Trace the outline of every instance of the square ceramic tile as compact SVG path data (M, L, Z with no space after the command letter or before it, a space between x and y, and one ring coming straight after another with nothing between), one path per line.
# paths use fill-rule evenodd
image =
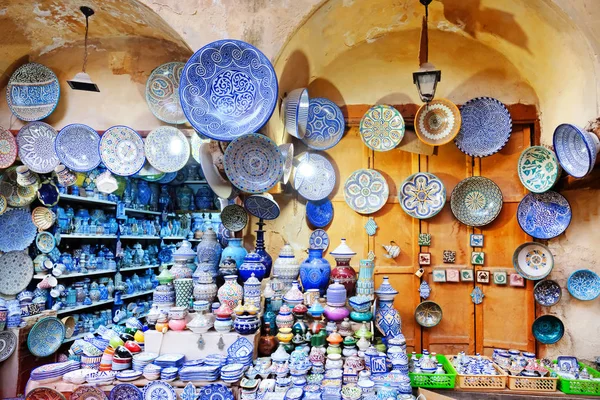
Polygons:
M471 255L471 263L474 265L484 265L485 256L484 252L472 252Z
M474 281L474 275L473 270L469 269L464 269L460 271L461 282L462 281Z
M460 274L458 269L446 269L446 281L449 282L459 282L460 280Z
M478 270L480 271L476 271L476 279L477 283L489 283L490 281L490 272L485 270Z
M431 253L425 252L423 253L419 253L419 259L418 257L419 263L419 265L424 266L432 265L431 264Z
M431 244L431 234L427 233L420 233L418 239L418 245L421 246L430 246Z
M434 282L446 282L446 271L443 269L436 269L432 271L433 281Z
M471 234L470 237L470 243L471 247L483 247L484 245L484 235L482 234Z
M456 261L456 252L451 250L444 250L443 253L443 263L455 263Z
M510 286L517 287L524 287L525 285L525 281L523 277L517 273L511 273L509 278L509 282Z
M501 285L503 285L507 284L508 276L507 278L507 273L504 271L495 271L497 272L493 272L493 280L494 284Z

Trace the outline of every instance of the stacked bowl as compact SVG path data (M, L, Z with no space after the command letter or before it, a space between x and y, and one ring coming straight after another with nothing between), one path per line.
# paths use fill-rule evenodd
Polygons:
M166 367L168 368L163 368L161 372L161 380L166 382L170 382L175 380L177 376L179 369L175 367Z
M153 364L149 364L143 368L143 374L144 378L150 381L159 379L162 368L159 366Z
M238 363L233 364L227 364L221 368L221 380L226 383L232 384L239 381L243 375L246 365Z
M152 363L158 356L158 354L149 352L143 352L133 356L132 360L132 364L133 370L137 371L142 372L146 366Z

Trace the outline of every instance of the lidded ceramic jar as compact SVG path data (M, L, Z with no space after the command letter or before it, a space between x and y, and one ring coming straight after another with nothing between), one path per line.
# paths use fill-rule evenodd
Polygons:
M208 267L214 276L216 276L218 266L221 256L222 250L221 246L218 242L216 233L213 231L212 227L208 227L204 233L200 242L197 247L197 258L199 264L203 264Z
M266 268L262 262L262 257L258 254L253 252L248 254L244 257L244 261L238 268L241 280L244 282L250 278L253 274L260 282L265 276Z
M170 283L174 280L173 276L168 269L164 268L158 276L157 278L158 280L161 285L165 285Z
M375 325L383 335L387 337L397 335L401 332L401 321L399 312L394 308L393 303L395 296L399 293L391 285L387 276L383 276L383 281L375 293L378 299L375 317Z
M345 305L346 301L346 290L345 286L341 284L337 280L333 282L335 283L330 284L327 290L327 305L335 307L341 307Z
M243 290L241 286L237 282L237 276L235 275L224 276L225 282L218 290L217 296L221 304L227 304L230 310L232 310L242 301L243 297Z
M195 254L191 247L191 243L186 240L184 240L181 245L173 254L174 265L172 266L170 271L174 278L175 279L188 278L192 278L192 271L187 265L191 260L192 262L196 254Z
M256 277L254 273L252 273L249 279L246 280L243 285L243 292L244 304L247 305L251 304L256 307L260 309L261 301L261 283Z
M227 247L223 250L221 258L221 264L228 258L226 257L231 257L235 262L237 269L241 266L244 261L245 256L249 253L247 251L242 245L242 238L232 238L234 237L228 239L228 243Z
M293 280L291 287L287 291L283 297L283 300L291 307L295 307L293 306L303 303L304 297L299 287L298 280Z
M210 303L214 300L217 293L217 286L214 282L212 275L206 271L200 271L198 274L194 273L195 277L195 281L194 285L193 294L194 300L204 300Z
M276 318L276 324L279 330L283 328L291 328L293 324L294 320L294 318L289 307L285 304L283 305L282 305Z
M277 275L284 285L283 290L285 293L292 285L294 280L297 280L301 266L295 257L292 245L286 244L281 249L278 258L274 261L273 268L273 275Z
M233 323L234 330L242 335L248 335L253 334L259 330L260 326L260 321L256 315L245 315L236 317Z
M330 277L331 282L337 281L345 287L348 296L352 296L355 291L357 279L357 275L355 270L350 265L351 258L357 254L346 244L346 240L342 238L340 245L333 250L330 254L336 260L336 266L332 269Z
M220 266L219 267L219 275L225 277L223 276L232 275L236 275L239 273L238 272L235 260L230 256L226 256L221 262Z

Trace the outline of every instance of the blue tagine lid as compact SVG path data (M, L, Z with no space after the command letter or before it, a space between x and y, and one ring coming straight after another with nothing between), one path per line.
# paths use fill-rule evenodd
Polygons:
M392 287L387 276L383 276L383 281L381 284L374 293L377 295L378 299L383 300L393 300L394 298L399 292Z

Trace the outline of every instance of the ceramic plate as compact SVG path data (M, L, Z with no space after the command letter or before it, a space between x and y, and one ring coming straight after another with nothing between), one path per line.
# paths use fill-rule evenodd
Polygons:
M542 193L551 189L557 181L560 176L560 166L554 152L541 146L533 146L526 149L521 153L518 164L518 172L520 180L527 190L536 193Z
M278 87L276 74L268 58L261 52L250 44L236 40L220 40L208 44L197 51L187 62L182 73L179 90L181 104L185 115L192 126L202 134L215 140L230 141L240 136L258 131L269 119L273 112L278 99Z
M16 139L19 151L18 152L20 160L32 171L38 173L51 173L59 163L59 160L56 154L54 145L57 134L56 130L51 126L42 122L31 122L22 127L17 135Z
M398 110L393 107L386 105L375 105L368 110L360 121L360 132L363 142L370 148L376 151L388 151L393 149L402 141L405 131L405 124L402 116Z
M484 177L476 176L467 178L458 183L451 195L451 209L456 218L464 224L470 226L476 227L486 225L492 222L497 217L501 210L503 205L502 193L499 187L491 180Z
M8 206L13 207L25 207L31 204L36 198L38 189L40 185L39 176L36 180L36 183L30 186L20 186L17 182L16 166L12 166L5 170L4 174L0 178L0 192L6 199Z
M384 177L378 171L371 169L359 169L351 174L346 181L344 187L344 197L346 202L351 209L362 214L371 214L381 209L386 203L389 196L389 190L388 185Z
M10 132L1 127L0 128L0 169L4 169L9 167L15 162L18 150L16 141L14 135Z
M53 389L45 387L39 387L30 391L26 396L26 400L66 400L64 396L59 392Z
M298 157L298 163L294 173L294 189L307 200L316 201L322 200L331 194L335 186L336 180L336 174L332 165L328 159L320 154L307 152Z
M51 233L47 232L41 232L37 234L36 241L36 246L41 252L46 254L52 252L56 246L55 238Z
M78 386L72 393L70 399L73 400L106 400L107 398L103 391L96 387L92 386Z
M326 232L322 229L315 229L311 234L309 238L309 248L320 249L326 251L329 245L329 238Z
M60 87L58 79L52 70L45 66L37 63L27 63L18 68L12 75L8 83L6 91L7 103L12 113L20 119L24 121L35 121L43 119L50 115L55 109L58 103L60 96Z
M307 126L309 117L309 112L310 100L307 88L298 88L288 92L282 103L282 110L284 113L284 122L287 132L294 137L301 139L306 135Z
M415 314L415 319L419 325L429 328L437 325L441 322L443 314L441 307L436 303L432 301L423 301L416 307Z
M186 63L181 62L170 62L161 65L152 71L146 83L145 97L150 111L160 120L170 124L183 124L187 121L180 104L179 93L179 86L183 69Z
M177 176L177 172L174 172L170 173L165 173L163 177L157 181L156 182L160 184L168 184L172 182Z
M18 250L22 250L28 247L34 240L36 236L37 230L28 211L21 209L11 209L0 216L0 232L3 232L0 236L0 251L7 252Z
M534 287L534 298L537 303L543 306L549 307L554 305L558 303L561 297L562 293L561 288L558 283L552 280L547 279L547 280L538 281Z
M193 383L192 382L188 382L183 390L180 395L181 399L182 400L197 400L197 394L196 389Z
M59 319L55 317L45 317L37 322L31 329L28 335L27 341L27 345L31 353L37 357L46 357L56 352L61 345L65 337L65 327Z
M55 150L60 162L73 171L82 172L87 172L92 170L98 166L101 162L99 150L100 137L96 131L87 125L81 124L70 124L61 129L56 138L55 143Z
M306 205L306 215L308 220L310 224L317 228L322 228L328 225L332 221L334 212L332 204L328 198L323 200L314 202L309 200Z
M266 193L261 195L253 195L246 198L244 205L247 211L251 214L258 218L268 220L272 220L277 218L280 214L280 207L270 194Z
M401 207L407 214L415 218L422 219L430 218L438 214L444 207L446 200L446 191L443 182L436 176L432 174L424 172L419 172L408 177L402 184L399 190L398 199Z
M534 337L540 342L544 344L553 344L559 341L564 336L564 325L560 319L552 315L544 315L537 318L533 323L532 330Z
M198 400L234 400L233 392L229 388L222 384L210 384L200 388Z
M188 161L190 154L190 146L186 137L179 129L168 126L162 126L155 129L149 133L145 140L145 154L148 161L151 165L160 171L165 172L175 172L185 167Z
M235 204L233 204L225 207L221 212L221 222L228 230L236 232L242 230L247 225L248 219L248 215L243 207Z
M325 98L310 98L308 120L306 134L301 140L309 147L316 150L326 150L336 145L341 139L344 133L345 124L342 112L336 104Z
M294 147L293 143L285 143L287 144L278 145L281 151L283 162L283 171L282 180L281 180L283 184L287 184L289 180L292 171L294 155Z
M246 337L241 336L228 347L227 352L229 356L238 358L248 356L253 354L254 348L253 344Z
M493 98L487 97L480 97L469 100L462 106L460 110L462 121L461 129L455 140L457 147L464 153L470 156L477 157L485 157L494 154L503 148L508 141L512 130L512 120L509 112L503 103Z
M117 384L111 391L109 395L109 400L143 400L143 396L141 391L137 387L132 384Z
M513 265L516 271L522 276L527 279L534 280L540 280L547 276L552 270L554 266L554 261L553 256L549 249L544 244L532 242L527 242L520 245L513 254Z
M144 142L138 133L134 130L125 126L113 126L104 132L101 138L99 148L101 158L103 163L112 173L122 176L130 176L135 174L141 170L145 163Z
M249 193L262 193L269 190L281 180L283 172L283 161L280 148L273 141L264 135L253 133L239 137L232 141L225 151L224 158L224 162L225 172L232 184L242 191Z
M4 266L0 270L0 294L9 295L14 295L26 289L32 278L34 272L32 259L28 255L21 251L10 251L0 257L0 265Z
M1 362L9 358L13 353L16 348L17 344L17 337L12 331L8 330L6 331L0 331L0 362Z
M153 381L144 386L143 391L144 400L177 400L177 396L173 388L169 383L162 381Z
M551 191L539 194L530 193L523 198L519 204L517 211L517 217L519 224L524 232L533 237L539 239L551 239L558 236L564 232L570 224L572 215L570 205L566 198L557 192Z
M196 132L192 134L190 140L191 154L194 159L197 163L201 164L200 146L204 143L208 143L209 141L210 140L202 136Z
M600 144L596 135L585 131L574 125L570 124L561 124L555 130L553 136L553 146L558 160L563 169L570 175L576 178L580 178L588 174L594 167L598 151Z
M0 215L4 213L7 209L8 203L4 195L0 194Z
M593 300L600 295L600 278L594 271L583 269L574 272L570 275L567 284L568 292L574 297L580 300L586 301Z
M415 131L419 139L426 144L433 146L438 146L449 142L455 138L460 129L462 120L459 110L455 104L446 99L438 98L420 107L415 117L414 124Z

